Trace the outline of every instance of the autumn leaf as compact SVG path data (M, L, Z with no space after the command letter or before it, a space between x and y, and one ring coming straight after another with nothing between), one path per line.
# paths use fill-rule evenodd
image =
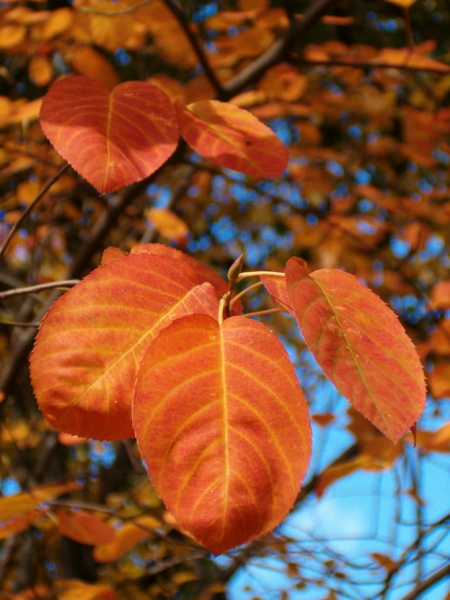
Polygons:
M131 522L125 523L121 528L114 530L112 538L107 542L97 542L93 551L93 555L96 561L102 563L111 562L115 561L126 552L140 542L148 538L152 535L152 531L161 526L160 522L154 517L150 515L137 517Z
M361 413L394 442L407 432L423 411L425 403L425 384L422 366L414 347L394 313L372 292L351 275L342 271L331 269L324 269L308 274L303 261L293 258L288 261L286 268L287 290L301 331L308 347L327 376L337 388Z
M82 76L74 76L56 82L45 96L40 113L42 130L58 152L88 181L103 194L147 177L166 161L175 150L179 135L173 103L157 86L138 81L121 83L111 91L99 81Z
M276 275L268 273L266 274L260 275L260 279L264 286L270 294L274 302L284 310L295 316L292 308L290 305L290 300L287 292L286 279L284 274Z
M181 135L193 149L212 162L221 166L258 177L277 177L282 174L288 164L288 152L286 147L272 131L249 112L231 104L213 100L197 101L185 107L179 101L175 103L178 115Z
M55 513L57 519L59 532L63 535L80 543L89 545L106 544L110 542L114 539L114 530L100 518L88 512L80 510L75 512L64 511L60 510Z
M82 488L82 485L74 482L59 484L47 484L33 488L28 492L22 492L5 497L0 498L0 521L2 523L25 513L31 513L42 504L59 496Z
M264 325L243 317L233 317L225 320L222 325L208 315L191 315L179 319L163 330L151 344L140 365L133 405L133 421L138 444L155 488L179 524L210 550L218 554L263 534L274 528L292 507L308 465L311 447L309 418L306 402L287 354L280 342Z
M199 279L186 262L166 256L140 254L114 260L97 268L52 305L41 325L30 360L30 369L33 386L40 408L49 422L59 430L79 436L100 439L116 439L134 436L131 420L131 406L134 382L138 365L151 340L160 329L179 316L193 312L203 312L216 315L218 311L218 299L210 283L197 285Z

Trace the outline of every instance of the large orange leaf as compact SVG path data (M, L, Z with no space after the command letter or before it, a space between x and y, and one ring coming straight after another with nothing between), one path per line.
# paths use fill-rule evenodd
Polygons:
M181 135L193 149L212 162L224 167L257 177L279 177L288 165L288 152L286 147L270 129L249 112L234 105L213 100L197 101L185 107L179 101L175 103L178 114Z
M173 319L191 312L204 312L216 315L218 311L217 295L209 282L198 286L198 277L184 261L165 256L141 254L117 259L100 266L53 304L42 322L31 358L31 376L34 389L40 408L50 423L59 430L79 436L100 439L116 439L134 436L131 419L131 406L135 376L141 358L156 333Z
M40 114L42 129L57 151L86 179L103 194L147 177L166 161L175 150L178 142L179 134L174 107L167 95L156 86L144 82L132 81L120 84L111 91L100 81L81 76L74 76L56 82L44 98Z
M412 426L424 409L426 393L423 370L415 348L395 315L382 300L351 275L342 271L333 269L322 269L309 274L301 260L293 257L288 262L286 268L287 290L301 331L308 347L325 373L343 395L367 418L391 440L396 441Z
M267 532L275 527L292 507L308 465L311 448L309 416L306 402L287 354L279 340L262 324L244 317L230 317L221 325L208 315L190 315L179 319L161 332L149 347L139 370L133 407L133 420L139 446L156 490L179 524L214 553L218 554Z
M131 249L130 254L156 254L162 256L168 256L179 259L184 261L194 270L198 277L198 284L206 282L211 283L220 299L228 290L228 283L214 271L191 256L177 249L158 243L149 243L147 244L140 244L135 246ZM233 304L232 314L235 316L242 314L243 308L241 303L238 301Z

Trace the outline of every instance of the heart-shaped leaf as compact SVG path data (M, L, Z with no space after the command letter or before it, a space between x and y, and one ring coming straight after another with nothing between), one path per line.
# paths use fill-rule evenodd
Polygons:
M155 488L179 524L214 553L218 554L274 529L293 506L308 465L311 451L311 433L307 406L290 360L280 341L262 324L244 317L231 317L220 324L210 316L201 314L182 317L163 330L153 341L143 359L139 370L133 407L133 419L137 440Z
M426 392L422 365L413 344L406 334L397 317L382 300L350 274L334 269L322 269L309 274L301 260L294 257L288 261L286 268L287 291L301 331L308 347L327 376L337 388L359 411L392 441L396 441L409 430L424 409Z
M58 152L88 181L102 193L107 193L145 178L151 174L168 159L177 147L179 133L174 106L168 96L158 87L144 82L132 81L120 84L111 91L99 81L82 76L74 76L56 82L45 96L42 104L40 116L43 131Z
M275 134L265 125L249 112L232 104L211 100L194 102L186 107L177 100L176 107L178 114L181 135L193 149L212 162L221 166L258 177L279 177L288 165L288 150Z
M98 439L114 439L134 437L131 419L131 407L135 377L139 363L150 342L159 330L178 317L193 312L202 312L217 315L218 301L215 291L209 283L198 285L198 277L184 261L165 256L142 254L117 259L100 266L53 304L42 322L31 358L30 368L33 386L40 408L50 423L59 430L76 435Z

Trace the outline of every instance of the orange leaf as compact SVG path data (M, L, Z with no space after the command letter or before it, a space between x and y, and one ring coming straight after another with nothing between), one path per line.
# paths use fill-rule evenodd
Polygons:
M102 193L107 193L129 184L143 179L152 173L167 160L176 148L179 135L173 103L157 86L137 81L129 81L116 86L111 92L101 82L82 76L74 76L56 82L44 98L41 110L41 125L45 134L58 152L86 179Z
M150 208L145 214L156 230L160 235L169 240L174 240L180 243L186 239L189 232L187 224L171 210L163 208Z
M5 539L20 532L26 530L41 514L42 516L42 511L34 511L22 514L9 520L5 523L0 524L0 539Z
M107 586L92 584L79 580L74 579L72 580L58 580L57 585L61 588L58 592L57 596L58 600L118 600L115 590Z
M193 103L185 107L179 102L175 103L178 114L181 135L193 149L212 162L227 168L258 177L278 177L286 168L288 161L288 152L286 147L270 129L249 112L234 105L213 100L206 100Z
M261 281L272 297L273 301L284 310L295 316L292 308L290 304L290 300L287 292L286 283L286 278L280 274L280 276L268 273L260 276Z
M396 562L390 557L386 555L379 553L372 553L371 555L374 560L384 569L389 573L393 571L397 566L398 563Z
M302 333L308 347L327 376L343 395L372 423L394 442L407 432L420 415L425 405L425 385L423 371L417 352L394 313L388 308L382 300L350 274L335 269L322 269L309 274L300 259L293 258L288 261L286 268L287 289Z
M181 251L171 247L156 243L149 243L147 244L140 244L135 246L131 249L130 254L154 254L162 256L167 256L185 261L196 274L198 278L197 283L200 284L206 282L210 283L214 288L219 298L223 296L228 291L228 283L214 271L187 254Z
M83 544L92 545L108 543L114 539L114 529L96 516L88 512L80 510L76 512L58 511L56 514L58 521L58 529L61 534L71 539Z
M74 482L63 484L49 484L37 487L27 492L22 492L6 497L0 498L0 522L6 521L21 514L34 511L40 505L59 496L82 488L82 485Z
M218 554L270 531L280 522L293 505L309 462L311 447L311 435L307 405L286 351L276 337L261 323L242 317L230 317L221 325L210 316L197 314L180 318L160 333L150 346L142 361L137 378L133 410L133 419L137 440L156 490L179 524L214 553Z
M59 430L80 436L98 439L116 439L134 436L131 420L131 404L137 367L144 353L157 331L179 316L193 312L204 312L217 315L218 301L212 286L207 283L197 287L198 278L185 262L171 257L142 254L121 258L100 266L53 304L42 322L31 358L30 368L34 390L41 409L48 421Z
M113 537L111 541L107 543L97 544L93 551L93 556L96 561L101 563L112 562L116 560L126 552L140 542L148 538L152 535L152 531L161 526L160 522L149 514L148 516L138 517L132 522L124 524L122 528L113 531Z

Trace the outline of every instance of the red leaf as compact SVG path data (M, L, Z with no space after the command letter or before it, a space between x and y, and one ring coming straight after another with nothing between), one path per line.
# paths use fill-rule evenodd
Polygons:
M193 103L185 107L178 100L175 104L178 114L181 135L193 149L212 162L224 167L257 177L274 178L280 176L288 165L288 152L286 147L270 129L249 112L234 105L213 100L206 100Z
M288 261L286 268L287 289L302 333L308 347L327 376L338 389L356 408L391 440L396 441L410 428L424 409L426 393L423 370L415 348L395 315L378 296L359 282L354 276L335 269L324 269L308 274L303 261L293 258Z
M79 436L100 439L116 439L134 436L131 420L131 406L135 376L141 358L156 333L177 317L193 312L203 312L218 315L218 300L212 286L207 283L197 287L197 276L185 262L165 256L141 255L119 258L99 267L53 304L42 322L31 358L31 376L34 389L40 408L50 423L59 430Z
M112 562L116 560L126 552L140 542L152 536L152 531L160 527L161 523L154 517L150 515L140 517L136 517L133 522L125 523L120 529L114 530L112 539L106 543L99 541L93 551L93 555L96 561L101 563Z
M159 334L148 349L139 369L133 406L133 418L137 440L155 488L179 524L217 555L237 545L244 543L273 529L293 506L309 462L311 447L308 409L292 365L281 343L263 324L243 317L233 317L224 321L223 326L207 315L191 315L177 320Z
M177 147L179 134L174 107L167 95L156 86L143 82L131 81L120 84L111 91L100 82L83 76L74 76L56 82L44 98L40 114L42 130L58 152L88 181L102 193L107 193L145 178L151 174L168 159Z
M261 281L272 297L273 301L284 310L295 316L292 308L290 305L290 300L287 292L286 279L281 273L280 276L268 273L260 276Z
M58 511L56 514L58 521L58 529L61 534L80 543L89 545L104 544L111 542L114 538L115 533L111 526L107 524L102 520L94 515L85 511L72 512Z

